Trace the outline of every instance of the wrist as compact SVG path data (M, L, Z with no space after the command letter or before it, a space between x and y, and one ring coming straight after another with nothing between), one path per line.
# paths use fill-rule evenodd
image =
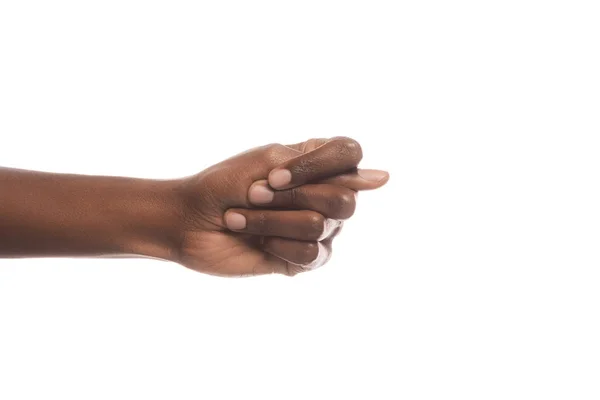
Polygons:
M177 180L139 180L136 184L131 194L135 200L128 203L133 205L126 211L129 221L125 227L125 233L122 239L122 253L130 254L178 262L183 233L184 200L181 191L181 182Z

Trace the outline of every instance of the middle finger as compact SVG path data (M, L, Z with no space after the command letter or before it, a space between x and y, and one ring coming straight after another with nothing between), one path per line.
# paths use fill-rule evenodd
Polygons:
M290 189L279 191L275 191L271 190L266 180L262 180L253 183L248 192L248 199L250 203L257 206L273 208L293 209L300 210L305 209L315 211L327 217L340 220L350 218L354 213L356 206L356 192L350 189L341 186L329 184L307 184Z

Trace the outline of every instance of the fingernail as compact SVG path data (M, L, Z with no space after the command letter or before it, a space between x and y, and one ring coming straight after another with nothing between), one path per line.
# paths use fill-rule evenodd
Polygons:
M250 188L249 195L249 199L251 203L256 204L264 204L272 202L274 197L274 192L261 184L256 184Z
M358 173L363 179L374 182L379 182L387 178L388 174L386 171L367 169L362 169L358 171Z
M234 230L241 230L245 228L246 226L246 217L241 214L233 212L231 212L226 214L225 219L226 224L229 229Z
M276 188L280 188L285 186L289 184L292 179L292 175L290 171L286 169L281 169L273 171L269 174L269 183L271 187Z

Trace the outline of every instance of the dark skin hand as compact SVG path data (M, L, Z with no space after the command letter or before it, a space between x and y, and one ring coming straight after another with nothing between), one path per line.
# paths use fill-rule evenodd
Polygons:
M275 144L252 149L215 165L196 175L180 179L160 180L56 174L0 168L0 257L73 256L144 256L173 261L200 272L223 276L244 276L274 273L292 275L321 266L330 258L332 240L340 231L344 221L353 214L356 204L356 191L380 188L387 182L389 175L383 171L356 169L363 153L358 142L348 138L334 138L329 140L315 139L289 146Z

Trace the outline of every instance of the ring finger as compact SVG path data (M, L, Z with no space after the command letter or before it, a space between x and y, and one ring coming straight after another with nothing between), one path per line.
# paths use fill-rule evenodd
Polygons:
M278 191L271 190L266 180L261 180L253 183L248 192L248 200L254 205L265 207L307 210L313 210L329 218L340 219L346 219L351 217L355 211L356 205L356 197L357 193L353 190L340 186L328 184L308 184L286 190Z
M227 228L235 232L248 233L263 236L273 236L306 241L318 241L326 238L341 225L340 221L328 218L317 212L308 210L256 210L236 208L227 210L224 216L224 223Z

